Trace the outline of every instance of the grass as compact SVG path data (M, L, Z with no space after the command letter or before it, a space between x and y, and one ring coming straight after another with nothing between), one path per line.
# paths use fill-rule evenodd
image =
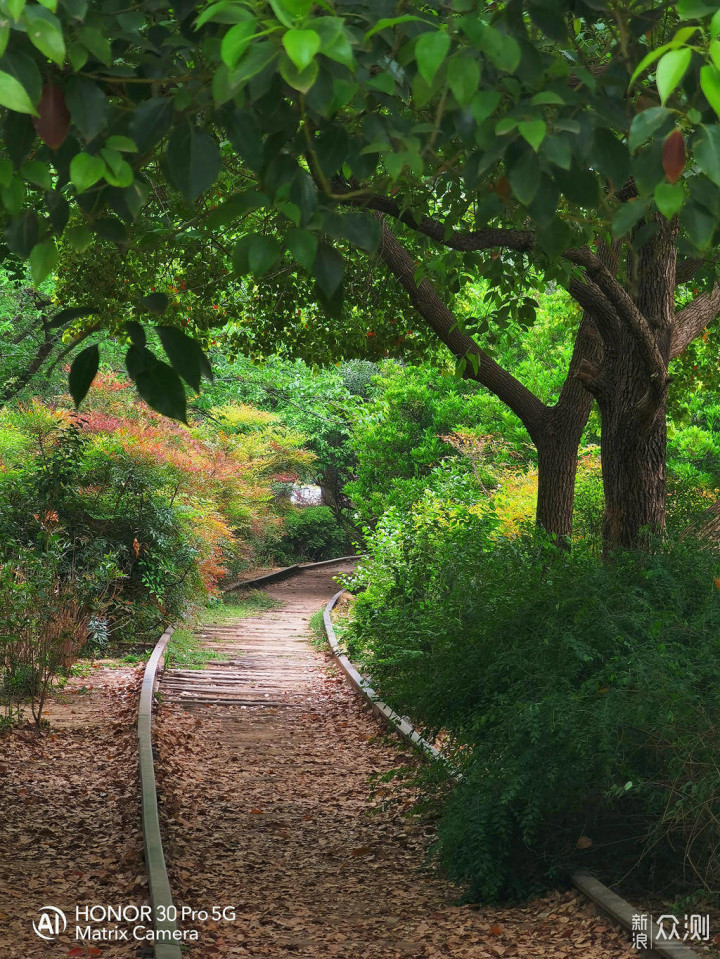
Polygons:
M206 608L201 617L202 623L208 625L219 625L235 619L248 617L262 611L281 607L283 603L258 590L251 591L236 591L225 594L216 602Z
M327 639L324 626L323 613L323 608L312 615L309 621L310 636L313 647L318 651L322 651L326 649Z
M196 626L219 625L249 617L259 612L280 607L284 604L259 591L235 592L226 594L198 614ZM173 634L167 646L167 666L174 667L201 669L207 662L226 658L221 654L206 649L191 627L179 627Z
M223 659L222 655L211 651L203 647L201 639L190 629L185 627L181 627L175 630L166 647L166 665L171 668L176 667L194 669L201 669L208 661Z

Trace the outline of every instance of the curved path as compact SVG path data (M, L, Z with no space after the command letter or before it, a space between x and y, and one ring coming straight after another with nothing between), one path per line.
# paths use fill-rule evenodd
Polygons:
M386 780L392 769L417 763L348 687L329 655L314 651L306 636L310 616L321 609L337 588L333 578L342 567L327 567L266 588L284 606L232 624L202 629L204 642L230 657L201 671L170 670L164 675L157 727L159 792L166 853L176 906L209 911L209 918L180 921L181 928L198 930L198 942L188 942L191 959L217 957L342 957L346 959L484 959L488 957L573 957L615 959L637 955L624 937L574 893L555 894L517 909L457 906L458 890L433 874L424 863L431 830L408 813L417 798L411 785ZM212 907L233 909L217 922L212 922Z

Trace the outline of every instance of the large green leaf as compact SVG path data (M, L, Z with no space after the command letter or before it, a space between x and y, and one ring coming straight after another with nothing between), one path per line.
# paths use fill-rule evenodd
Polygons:
M60 25L56 18L50 14L44 15L45 13L41 8L29 7L25 11L24 16L28 37L33 45L47 58L62 66L65 60L66 52L65 43Z
M291 29L284 34L282 41L286 52L298 71L301 72L312 63L315 56L319 51L321 46L321 38L315 30L302 29Z
M99 347L94 343L80 352L75 358L71 366L69 374L69 389L76 407L80 404L85 397L97 373L99 365Z
M83 152L76 155L72 160L70 166L70 178L79 193L89 189L104 176L106 169L104 160L100 157Z
M703 128L701 139L696 143L694 151L695 160L700 170L717 185L720 186L720 128L716 125L708 125Z
M179 189L186 201L190 203L214 183L220 170L221 162L220 150L217 141L204 131L184 123L177 126L169 138L166 154L168 172L174 185Z
M37 116L38 113L26 90L19 80L4 71L0 71L0 105L10 110Z
M344 272L344 263L340 255L331 247L324 243L319 243L317 250L313 270L315 277L320 288L329 301L332 298L340 286Z
M33 283L37 286L53 271L57 263L58 255L55 243L53 239L36 244L30 252L29 261Z
M175 327L165 326L157 326L156 330L166 353L174 370L197 392L199 392L202 377L212 378L211 368L208 360L200 346L196 341Z
M432 83L433 78L443 62L450 48L450 38L446 32L433 30L420 35L415 46L415 59L419 73L428 84Z
M675 90L688 70L692 56L692 51L689 47L684 49L671 50L664 54L658 62L656 73L656 82L662 105Z
M108 105L107 99L99 85L91 80L81 77L73 77L68 82L65 88L65 101L70 111L72 121L88 142L97 135L103 127L107 119Z

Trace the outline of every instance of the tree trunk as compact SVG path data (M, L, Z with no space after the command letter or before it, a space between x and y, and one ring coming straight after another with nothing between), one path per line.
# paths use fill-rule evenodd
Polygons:
M604 552L608 554L619 548L647 548L651 537L665 529L666 489L666 438L665 400L660 401L650 423L642 423L637 411L647 390L647 367L630 341L625 352L616 358L613 394L599 399L602 420L601 447L605 509L603 525Z
M669 379L668 372L674 316L674 297L676 270L676 225L657 215L657 233L629 258L629 285L635 303L647 324L643 327L649 335L642 336L642 324L619 323L615 334L605 346L602 390L597 394L601 417L601 449L605 503L603 546L606 556L619 548L647 548L652 537L664 531L666 512L666 459L667 433L665 412Z
M572 531L578 449L594 401L584 384L583 370L600 362L602 354L602 344L590 314L585 313L579 328L568 373L556 405L546 410L543 427L534 437L538 453L538 492L536 518L537 524L562 542L569 543Z

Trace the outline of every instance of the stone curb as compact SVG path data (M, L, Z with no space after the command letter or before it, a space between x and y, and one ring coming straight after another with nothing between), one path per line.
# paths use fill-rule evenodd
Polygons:
M141 690L137 728L145 857L153 919L153 927L156 936L153 949L155 959L182 959L180 943L172 941L158 941L158 937L172 936L177 929L175 921L157 919L159 907L167 914L174 915L173 903L163 849L159 820L152 740L152 715L156 674L162 670L166 645L174 631L174 627L168 627L155 646L146 666Z

